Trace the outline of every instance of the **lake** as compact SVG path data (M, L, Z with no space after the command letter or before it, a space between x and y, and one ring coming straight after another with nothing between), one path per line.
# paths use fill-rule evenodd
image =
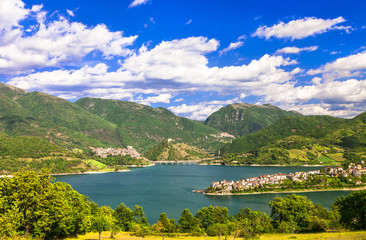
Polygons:
M226 196L210 196L193 193L192 190L207 188L212 181L227 180L238 180L244 178L260 176L260 175L278 173L289 173L299 171L308 171L321 168L319 167L285 167L221 166L179 165L157 165L152 167L140 168L135 168L127 172L57 176L55 181L60 181L68 183L78 192L87 196L99 205L107 205L112 207L113 209L122 202L132 209L134 205L142 206L147 217L150 223L155 223L162 212L166 212L169 218L174 218L178 220L183 210L187 208L194 214L200 209L205 206L224 206L229 209L229 213L233 215L239 212L240 209L247 207L253 210L258 210L270 213L270 211L268 203L276 197L283 197L289 194L269 194ZM328 208L338 196L349 194L349 191L332 191L330 192L320 192L298 193L301 195L308 197L315 203L319 203Z

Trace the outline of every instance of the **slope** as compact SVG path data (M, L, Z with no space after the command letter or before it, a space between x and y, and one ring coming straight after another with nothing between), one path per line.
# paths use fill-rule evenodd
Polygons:
M190 120L186 118L178 117L165 108L155 108L131 102L91 98L83 98L74 103L92 113L101 117L108 121L112 122L118 126L118 131L125 144L134 146L139 152L143 152L154 147L158 143L165 139L172 138L179 142L183 142L187 144L201 147L212 150L223 145L222 141L226 139L218 136L219 131L213 128L204 125L198 122Z
M269 104L261 105L257 105L242 103L237 103L229 105L222 108L208 117L205 122L205 125L210 126L217 129L221 131L227 132L234 135L234 136L239 137L262 129L271 125L282 117L287 116L299 116L302 114L291 111L286 111L284 110Z
M164 140L152 149L143 155L150 160L157 161L169 161L190 160L201 160L201 159L210 157L212 156L203 151L195 147L182 143L178 143L171 139L167 139L169 140Z

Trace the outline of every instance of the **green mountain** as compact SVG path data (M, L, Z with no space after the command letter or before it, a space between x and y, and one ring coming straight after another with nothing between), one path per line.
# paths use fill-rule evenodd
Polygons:
M213 156L201 150L196 147L190 146L186 144L182 143L178 143L171 139L167 139L169 140L164 140L152 149L143 155L150 160L157 161L168 161L191 160L200 160L204 158L208 158Z
M355 154L360 157L364 157L366 153L366 123L365 119L366 112L352 119L343 119L326 116L312 116L286 117L282 118L269 127L242 137L236 140L220 149L220 154L231 161L240 161L263 164L284 163L299 162L315 164L320 163L327 163L332 164L332 160L340 162L344 160L350 154Z
M171 138L177 141L207 149L213 151L222 145L228 139L224 137L220 137L219 131L213 128L206 126L199 122L176 116L171 112L163 107L155 108L131 102L91 98L83 98L74 103L93 114L113 123L117 126L117 131L122 140L125 145L131 145L139 151L143 152L154 147L158 143L166 139Z
M70 149L77 147L82 148L86 148L90 146L107 146L112 145L116 146L121 144L115 125L99 117L94 115L74 104L63 99L42 93L36 92L30 93L6 84L0 84L0 130L12 136L20 136L24 135L40 137L49 141Z
M287 116L300 116L301 114L296 112L290 111L286 111L282 109L275 106L269 104L261 105L257 105L242 103L235 103L224 107L212 114L206 119L205 124L206 125L231 134L238 137L260 130L269 126L274 123L282 117Z

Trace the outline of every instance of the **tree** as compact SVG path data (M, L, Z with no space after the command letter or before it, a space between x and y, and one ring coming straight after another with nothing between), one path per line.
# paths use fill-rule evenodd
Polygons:
M134 218L134 219L137 224L149 226L149 224L145 215L142 207L137 205L135 205L133 210Z
M188 209L184 209L179 220L178 221L181 232L186 233L190 233L195 229L198 227L198 222L197 220Z
M228 213L228 209L225 207L216 207L218 206L212 207L211 205L208 207L203 207L201 210L197 211L195 218L198 220L199 226L201 228L205 230L206 230L211 226L217 223L226 224L228 221L228 217L229 217Z
M84 232L88 229L90 225L91 205L86 198L72 189L70 185L63 183L52 184L52 179L47 172L42 172L38 174L34 172L18 172L11 178L0 179L0 218L1 226L5 226L1 232L2 235L7 236L22 233L27 237L31 235L43 238L56 238ZM13 227L13 230L8 230Z
M284 232L307 231L317 231L324 230L328 223L328 215L329 214L324 214L324 210L327 213L327 210L320 205L315 205L308 199L306 197L293 194L288 196L284 198L276 198L269 203L271 208L271 216L273 220L274 226L279 230Z
M267 214L259 211L253 211L248 208L244 208L246 209L241 209L239 213L235 215L235 219L238 223L238 228L240 235L241 235L247 238L251 238L256 237L261 234L264 233L268 233L272 231L272 227L271 220Z
M229 229L227 224L223 223L216 223L208 227L207 231L206 231L209 236L219 236L219 239L221 240L222 236L225 236L229 234Z
M130 208L126 207L124 203L122 203L118 206L117 206L114 212L114 215L117 220L117 225L124 231L130 231L134 220L134 213Z
M366 229L366 190L359 191L350 193L347 197L343 196L339 198L338 197L332 207L333 210L339 213L340 217L340 222L345 226L352 229L362 230Z

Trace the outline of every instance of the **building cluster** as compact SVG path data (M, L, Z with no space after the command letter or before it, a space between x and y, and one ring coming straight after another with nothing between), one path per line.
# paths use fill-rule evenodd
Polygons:
M231 190L240 191L262 186L268 184L272 184L274 185L283 183L284 179L289 179L296 182L296 181L300 182L304 181L308 179L311 174L316 175L321 174L321 170L314 170L306 172L298 172L286 174L281 173L266 175L244 179L236 181L226 181L226 180L214 182L211 183L211 188L225 192L230 192ZM332 177L345 176L353 175L355 177L360 177L364 174L366 174L366 168L363 168L364 163L363 161L359 164L351 163L348 169L344 170L343 168L339 167L326 167L324 173ZM360 184L362 182L357 180L356 184Z
M216 189L220 189L228 191L235 190L239 191L242 190L247 190L256 187L262 186L266 184L278 184L282 183L284 179L289 179L293 181L302 181L308 179L309 174L320 174L320 170L315 170L307 172L298 172L286 174L281 173L266 175L244 179L237 181L227 181L225 180L217 182L212 182L211 187Z
M140 159L142 158L140 153L139 153L131 146L127 146L127 148L102 148L100 147L96 148L92 148L93 153L97 156L99 156L103 158L107 158L108 155L113 156L129 156L133 158Z
M339 167L327 167L325 168L325 172L334 177L340 176L349 177L347 176L352 175L355 177L360 177L363 175L361 174L366 174L366 168L363 167L364 163L364 161L359 162L361 163L356 164L354 163L350 163L347 169L344 170L343 168Z

